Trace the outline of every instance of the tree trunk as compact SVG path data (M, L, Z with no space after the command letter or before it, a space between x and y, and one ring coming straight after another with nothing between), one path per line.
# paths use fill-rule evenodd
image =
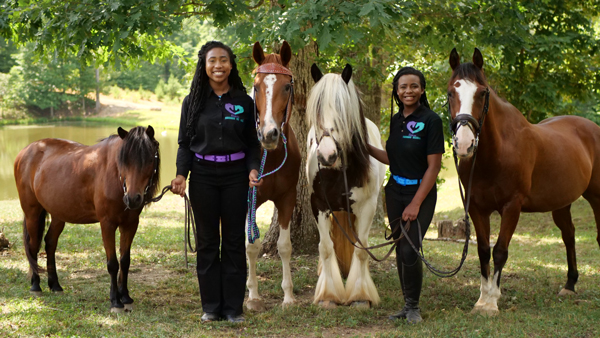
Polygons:
M100 98L100 84L99 69L97 68L95 69L96 81L96 102L95 109L96 113L99 113L101 107Z
M307 253L316 253L318 249L319 237L318 231L311 207L306 174L306 143L309 127L306 122L306 106L308 94L314 83L311 77L310 69L318 49L317 44L313 42L299 51L292 59L289 66L294 75L294 99L293 114L289 120L298 141L302 157L299 179L297 186L297 195L296 204L291 221L291 240L294 254ZM266 234L263 242L261 254L273 255L277 254L277 241L279 234L279 227L277 215L277 211L275 210L270 228Z
M377 73L384 73L386 69L382 62L381 48L377 47L372 47L372 57L367 60L364 64L359 65L353 80L362 93L361 98L364 104L364 116L380 127L382 100L381 89L381 84L384 80L376 76L368 75L374 71ZM374 225L382 226L385 225L385 214L383 204L383 189L381 189L378 198L377 208L373 222Z

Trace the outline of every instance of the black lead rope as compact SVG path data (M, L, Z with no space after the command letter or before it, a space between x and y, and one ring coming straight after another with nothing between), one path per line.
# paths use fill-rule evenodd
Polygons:
M196 253L198 245L197 240L197 235L194 217L190 201L187 195L188 194L184 194L185 207L184 226L184 255L186 267L187 269L189 265L188 260L188 247L190 253ZM145 204L148 204L152 202L156 202L160 201L165 194L172 189L172 185L168 185L163 188L161 193L157 196L146 201ZM191 232L193 232L194 238L194 247L192 247Z

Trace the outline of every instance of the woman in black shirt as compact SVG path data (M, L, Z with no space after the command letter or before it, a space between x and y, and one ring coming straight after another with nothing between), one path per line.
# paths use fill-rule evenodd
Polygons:
M203 311L202 322L226 319L232 322L243 322L243 305L246 278L245 235L244 227L247 210L248 186L260 185L258 177L260 146L256 133L252 99L248 96L239 76L234 54L229 47L220 42L212 41L203 46L199 52L199 59L189 95L183 100L178 140L179 146L177 157L177 176L171 183L173 193L183 195L186 187L186 177L190 174L189 197L198 226L197 235L198 250L197 257L197 271Z
M387 212L392 229L396 228L399 220L412 222L408 233L412 241L418 249L421 241L415 220L419 221L422 236L424 236L433 217L437 198L436 179L441 167L441 160L444 148L442 120L436 113L430 110L425 91L426 83L422 72L410 67L404 67L394 76L392 96L399 107L399 112L393 116L390 125L390 134L384 151L370 146L370 154L383 163L390 165L391 176L385 188ZM404 237L396 248L397 267L405 302L404 308L399 312L390 316L390 319L406 318L409 323L417 323L422 321L419 306L423 272L421 259ZM397 239L402 233L399 228L393 235Z

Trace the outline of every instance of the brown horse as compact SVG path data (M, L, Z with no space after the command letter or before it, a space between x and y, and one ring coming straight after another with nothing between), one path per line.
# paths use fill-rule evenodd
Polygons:
M267 200L273 201L277 209L280 227L278 244L278 251L282 260L283 276L282 287L284 291L283 307L295 303L290 267L290 262L292 249L289 226L296 200L297 185L301 160L301 156L297 140L293 130L288 122L292 111L293 95L293 79L292 74L287 67L292 55L291 49L288 43L284 41L279 54L273 54L265 55L259 42L255 43L253 50L253 57L258 66L254 83L255 100L258 125L257 132L263 148L267 150L267 155L263 173L269 173L282 165L280 169L273 174L265 177L263 183L258 190L256 209ZM258 284L256 274L257 257L261 247L260 239L256 239L254 243L248 242L246 247L249 266L249 276L247 282L249 294L246 306L252 310L263 311L265 307L258 292ZM287 155L284 146L284 136L287 141Z
M521 112L490 89L483 71L483 57L479 50L475 49L472 62L460 64L459 56L454 48L449 59L453 73L448 85L449 110L453 119L453 144L460 161L458 172L462 183L466 186L472 173L471 202L469 210L476 231L481 272L481 294L472 312L488 314L498 313L497 302L501 294L500 287L501 272L508 258L508 247L518 222L521 212L551 212L555 223L561 231L566 248L568 268L567 281L559 295L573 294L578 277L575 249L575 231L570 212L571 204L581 195L591 204L598 225L600 221L600 127L588 120L574 116L551 117L534 126L526 120ZM501 214L500 232L493 251L494 273L490 276L490 215L494 210Z
M56 271L55 256L58 239L65 226L65 222L83 224L100 222L103 242L107 258L107 266L111 279L110 296L111 312L120 312L132 309L133 300L129 295L127 281L130 264L130 248L136 232L142 207L150 202L157 189L160 168L159 145L154 138L154 129L150 126L133 128L128 132L118 127L118 135L113 135L92 146L86 146L75 142L59 139L44 139L31 143L18 154L14 166L15 178L21 205L25 215L23 226L25 251L32 274L30 292L41 296L40 277L42 270L38 265L37 260L45 227L45 217L48 212L51 216L51 224L45 237L49 288L55 292L62 292ZM118 228L121 234L120 239L120 271L115 249L115 232Z

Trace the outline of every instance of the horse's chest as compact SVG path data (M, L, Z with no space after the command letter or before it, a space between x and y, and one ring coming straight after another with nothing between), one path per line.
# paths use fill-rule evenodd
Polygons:
M350 209L362 197L364 188L360 187L360 181L354 178L349 177L346 185L342 172L334 169L321 169L314 179L312 184L313 188L313 192L311 196L311 201L314 207L321 211L327 210L338 211L348 211L348 204L350 204Z

